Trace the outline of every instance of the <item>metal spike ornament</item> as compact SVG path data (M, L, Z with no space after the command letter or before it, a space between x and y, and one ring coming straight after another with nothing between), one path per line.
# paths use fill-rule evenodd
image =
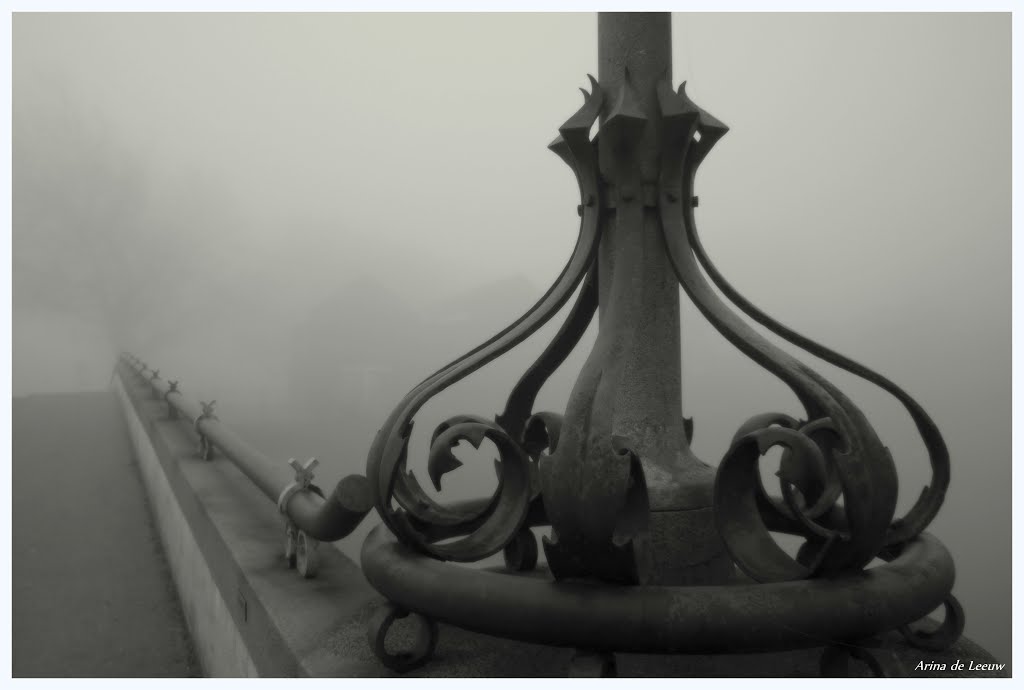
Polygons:
M601 75L550 147L574 172L580 189L580 231L572 254L556 282L524 316L490 340L426 378L403 398L377 434L366 464L384 526L370 534L363 549L364 573L398 610L496 635L610 654L614 651L716 653L781 649L832 643L869 654L854 643L886 630L901 629L912 644L953 644L963 629L963 612L952 596L953 562L940 542L922 533L940 508L949 480L949 456L941 436L924 410L889 380L777 323L736 292L715 268L700 243L694 220L694 183L699 165L729 129L670 84L670 24L664 15L602 14L599 19ZM782 413L758 414L739 427L716 470L691 452L692 422L681 415L678 285L707 321L733 345L792 389L805 411L804 421ZM498 448L498 485L490 498L443 506L428 496L406 465L413 418L429 399L522 342L561 309L579 287L576 301L557 335L514 387L495 421L472 415L453 416L434 431L427 456L427 474L438 491L444 474L462 466L451 450L463 439L477 447L487 438ZM894 521L898 484L894 461L860 409L832 383L758 334L725 300L751 319L817 357L874 383L894 395L907 408L928 448L934 478L907 515ZM562 414L532 410L538 391L578 342L596 313L601 327ZM522 580L513 574L536 563L537 549L531 526L551 525L543 546L551 578ZM773 447L782 447L779 496L770 495L760 479L759 459ZM952 613L940 635L928 637L906 627L943 603ZM504 549L510 574L484 573L443 563L478 561ZM805 543L792 557L770 536L773 532L799 535ZM876 557L888 561L865 580L861 572ZM382 640L387 630L373 629L371 639Z

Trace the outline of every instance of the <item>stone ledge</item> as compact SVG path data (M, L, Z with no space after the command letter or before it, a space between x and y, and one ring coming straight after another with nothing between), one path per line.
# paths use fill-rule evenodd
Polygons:
M232 463L221 456L207 463L196 456L196 437L187 423L167 419L165 403L153 399L140 384L119 376L114 385L130 427L137 459L204 672L213 676L264 676L345 675L344 659L322 654L319 648L334 629L347 625L355 612L378 598L353 562L327 544L320 547L321 570L315 579L305 580L288 567L284 554L284 522L274 506ZM338 668L324 661L330 656Z

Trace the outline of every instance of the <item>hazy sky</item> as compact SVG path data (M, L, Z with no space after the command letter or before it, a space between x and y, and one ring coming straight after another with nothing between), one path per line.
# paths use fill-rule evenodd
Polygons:
M503 302L511 321L555 279L575 242L577 192L572 173L545 147L581 102L578 90L597 69L595 14L456 15L16 14L13 23L14 229L14 392L105 384L96 373L112 365L107 348L131 347L147 358L197 363L190 371L217 387L215 360L245 349L254 368L286 370L275 348L315 302L369 274L421 311L501 279L515 278L536 291ZM933 529L953 551L971 636L1009 659L1010 436L1010 16L1006 14L686 14L673 16L675 82L687 80L689 96L732 128L700 169L697 223L713 261L738 289L779 320L891 377L921 402L943 430L954 459L951 495ZM684 409L696 419L695 451L716 463L737 425L753 413L796 407L791 394L727 345L683 299ZM885 395L822 366L868 412L902 471L901 506L908 507L928 477L924 451L905 412ZM565 403L571 371L544 393L552 410ZM368 312L349 317L343 328L371 328L381 316ZM477 343L454 342L449 359ZM386 344L401 358L406 342Z

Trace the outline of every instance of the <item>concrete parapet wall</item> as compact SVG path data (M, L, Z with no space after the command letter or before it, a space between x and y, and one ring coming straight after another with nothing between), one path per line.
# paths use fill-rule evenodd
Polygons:
M355 669L336 649L328 650L321 641L336 638L338 629L348 629L378 598L357 566L334 548L324 544L319 548L320 571L315 579L305 580L288 567L284 554L284 521L274 505L237 469L222 456L206 462L198 458L196 437L188 422L168 419L166 404L156 399L124 369L114 379L114 389L124 409L136 456L188 624L205 675L218 677L362 675L375 669Z

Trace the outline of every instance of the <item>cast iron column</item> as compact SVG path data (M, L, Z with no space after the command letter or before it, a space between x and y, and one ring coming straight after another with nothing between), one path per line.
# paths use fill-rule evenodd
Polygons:
M682 414L679 285L668 258L661 232L657 198L661 144L656 85L660 79L671 80L671 16L667 13L600 13L598 21L599 53L599 84L605 96L598 144L604 212L599 253L599 336L567 406L562 439L551 463L576 464L572 479L546 477L545 503L552 518L556 543L545 545L554 573L563 577L594 575L600 578L648 583L685 584L728 580L733 568L713 525L712 494L714 470L692 455ZM556 505L573 490L590 497L579 502L573 511ZM606 130L616 114L632 128L630 137ZM635 462L627 479L621 465Z

